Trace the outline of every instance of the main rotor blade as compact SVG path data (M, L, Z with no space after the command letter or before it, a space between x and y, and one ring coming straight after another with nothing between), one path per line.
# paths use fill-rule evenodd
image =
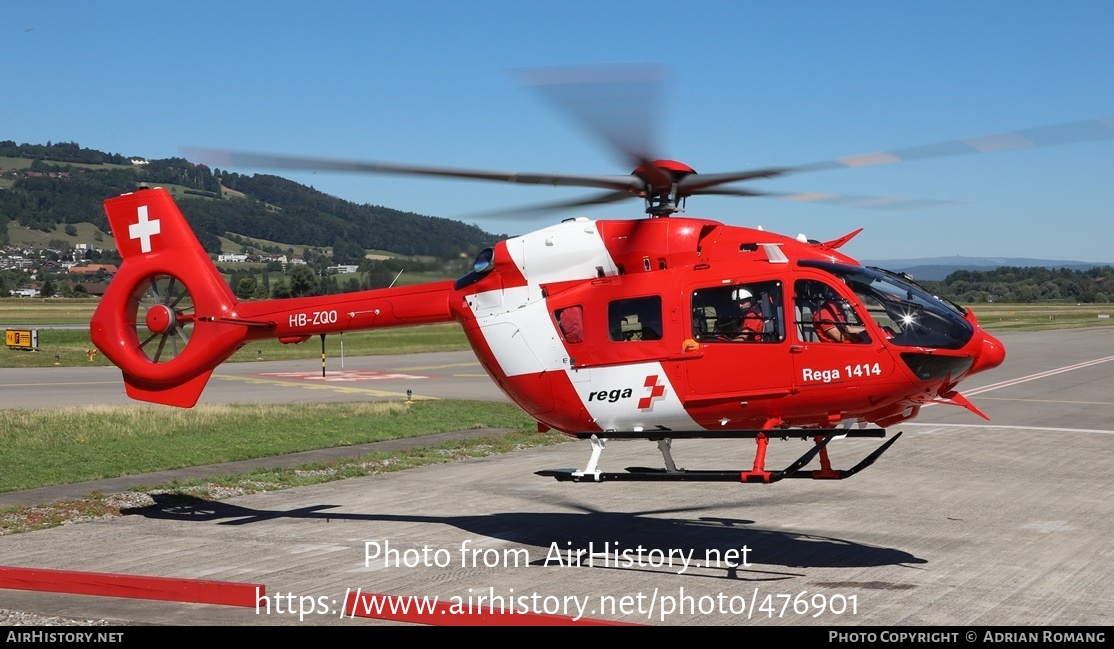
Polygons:
M442 177L542 185L592 187L637 193L645 188L645 182L634 176L545 174L490 171L440 167L403 165L390 163L256 153L200 148L184 148L183 152L187 159L213 167L243 167L261 169L276 169L373 173Z
M811 203L831 206L890 211L936 208L951 205L961 204L961 201L922 199L890 196L880 197L826 193L798 193L774 192L729 188L711 188L693 192L693 194L767 198L802 203Z
M945 157L1064 145L1114 138L1114 115L1103 118L1084 120L945 142L856 155L794 167L790 171L802 172L842 168L871 166Z
M702 190L728 183L759 178L773 178L793 174L825 170L883 165L937 158L1064 145L1109 139L1114 139L1114 116L1105 117L925 145L855 155L801 165L714 174L703 174L687 176L678 183L680 194L708 193Z
M574 200L514 207L501 210L480 212L464 216L460 220L492 218L496 217L519 216L527 218L542 214L580 207L586 207L617 202L637 197L633 193L622 191L611 191Z
M573 117L589 130L625 156L627 162L637 167L657 159L656 135L660 121L658 112L666 73L663 66L649 64L602 66L576 66L520 70L517 74L521 83L530 87Z
M681 179L678 183L678 191L685 196L695 194L706 194L705 189L729 183L765 178L766 179L774 178L795 171L791 168L767 168L751 170L711 174L692 174Z

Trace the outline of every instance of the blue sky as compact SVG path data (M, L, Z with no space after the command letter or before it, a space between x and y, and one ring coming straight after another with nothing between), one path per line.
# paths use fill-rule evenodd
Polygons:
M627 174L629 165L535 93L515 83L512 70L541 66L652 62L669 72L661 102L660 153L708 173L806 162L1114 115L1114 3L1106 1L1042 2L577 2L488 1L322 2L232 2L228 3L84 2L6 3L0 15L0 138L18 142L75 141L86 147L149 158L173 157L189 146L528 172ZM821 239L833 239L861 226L867 229L844 250L867 259L964 255L1114 261L1114 139L1064 146L803 174L747 186L759 189L958 201L930 210L886 212L758 199L693 197L686 214ZM347 200L474 222L490 231L522 232L574 214L606 219L638 217L638 200L512 223L474 218L485 211L579 197L593 191L379 176L282 173Z

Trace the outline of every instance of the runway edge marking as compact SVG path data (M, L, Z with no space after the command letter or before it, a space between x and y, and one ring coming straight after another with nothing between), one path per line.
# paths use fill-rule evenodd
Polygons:
M131 575L48 569L0 566L0 588L87 595L225 605L231 606L254 607L259 597L265 596L265 585L250 583Z

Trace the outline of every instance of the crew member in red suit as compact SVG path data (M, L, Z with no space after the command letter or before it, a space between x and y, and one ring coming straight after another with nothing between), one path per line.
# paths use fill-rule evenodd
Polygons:
M738 340L752 341L761 340L761 334L763 330L764 319L760 309L750 291L744 288L737 288L731 295L737 305L739 316L739 329L735 337Z
M823 342L847 343L861 343L867 341L864 326L849 324L843 308L838 298L830 297L823 304L813 315L813 321L816 332Z
M583 342L583 311L581 306L577 305L563 309L558 314L558 321L566 341L574 344Z

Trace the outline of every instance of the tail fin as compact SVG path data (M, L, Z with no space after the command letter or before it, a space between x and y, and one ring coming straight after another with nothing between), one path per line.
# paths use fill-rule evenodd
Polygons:
M214 368L245 343L247 327L227 321L235 316L237 299L211 261L166 189L144 189L104 201L106 213L123 262L90 322L90 337L99 350L122 370L128 395L134 399L182 407L193 407Z

